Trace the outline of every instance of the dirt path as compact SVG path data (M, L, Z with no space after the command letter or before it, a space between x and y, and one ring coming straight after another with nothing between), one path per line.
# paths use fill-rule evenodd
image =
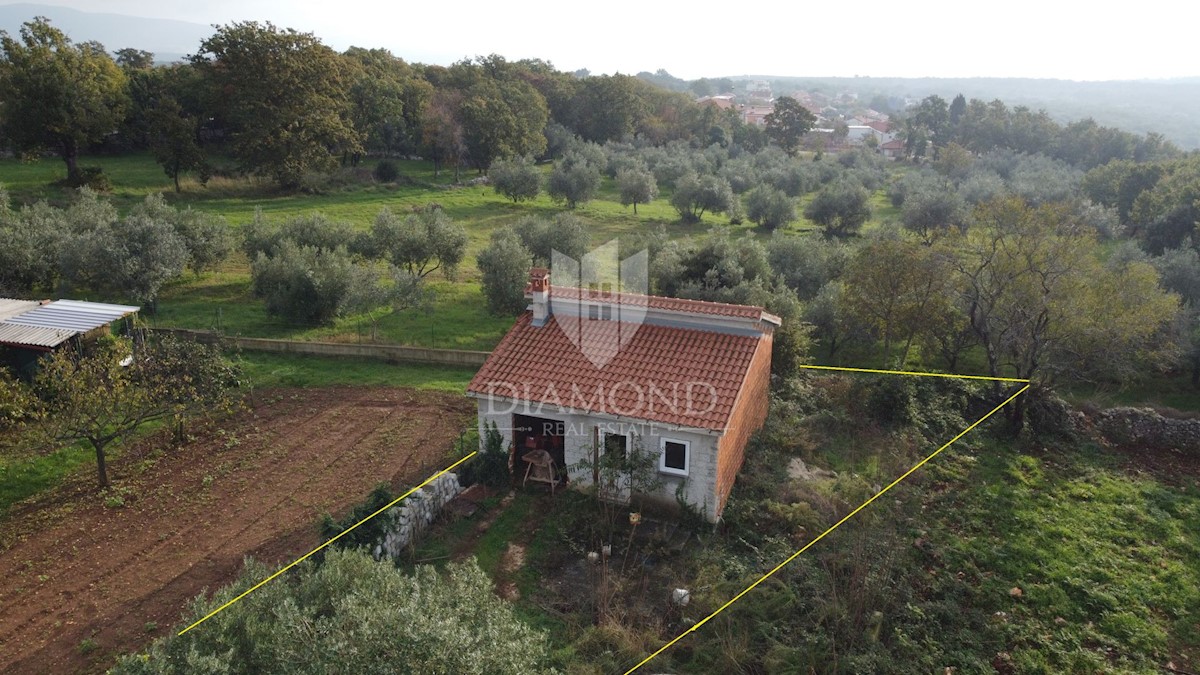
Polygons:
M206 588L211 590L236 576L246 555L278 564L291 560L318 545L316 523L324 511L340 515L382 481L391 481L394 487L418 480L441 467L474 407L462 396L388 388L332 388L260 392L258 406L153 461L153 449L167 446L162 438L151 439L127 451L110 471L116 485L128 490L125 507L106 506L93 487L94 475L86 471L31 503L18 506L0 525L0 651L0 669L12 673L93 672L110 666L115 655L135 650L179 621L188 601Z

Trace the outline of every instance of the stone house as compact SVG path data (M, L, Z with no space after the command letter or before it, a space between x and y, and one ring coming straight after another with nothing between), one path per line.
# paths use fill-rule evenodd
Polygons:
M492 423L505 437L517 477L525 472L525 455L550 456L562 481L578 488L601 480L595 467L605 453L628 453L633 447L654 457L661 486L657 493L643 496L670 505L679 496L713 522L718 521L743 462L749 437L766 418L773 333L781 319L756 307L624 293L596 288L551 288L548 270L534 268L525 294L532 301L471 381L466 392L478 401L480 438ZM623 502L629 494L608 495Z

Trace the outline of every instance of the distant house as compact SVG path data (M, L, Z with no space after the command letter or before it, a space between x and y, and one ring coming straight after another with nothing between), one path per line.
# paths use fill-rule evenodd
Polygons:
M886 120L874 120L866 123L866 126L868 126L883 134L888 134L891 130L891 123Z
M717 95L715 96L707 96L699 98L696 102L701 105L708 105L723 109L730 109L735 107L734 96L730 95Z
M890 158L894 159L903 157L905 153L905 142L899 139L892 139L881 144L880 149L884 156Z
M548 270L534 268L526 293L532 304L508 332L467 387L468 395L477 398L481 439L491 423L504 435L517 476L523 475L529 460L549 457L563 481L579 487L602 481L595 466L606 453L627 453L635 447L653 456L662 490L645 496L672 505L677 494L714 522L719 519L743 461L748 438L766 420L773 335L781 320L757 307L575 288L551 288ZM581 345L581 338L612 350L611 358L599 364ZM629 494L615 494L607 497L624 502Z
M773 106L760 106L748 105L741 108L743 123L750 125L766 126L766 116L773 112Z

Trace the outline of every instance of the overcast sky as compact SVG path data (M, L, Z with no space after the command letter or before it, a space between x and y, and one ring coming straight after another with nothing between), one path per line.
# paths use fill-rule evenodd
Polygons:
M559 0L467 0L451 3L396 0L42 0L87 11L119 13L211 24L254 19L313 33L339 51L351 45L388 48L406 60L446 64L468 55L499 53L510 59L537 57L552 61L559 69L633 73L662 68L682 78L750 74L833 76L1039 77L1090 80L1200 76L1200 61L1195 50L1200 4L1186 0L1145 0L1117 5L1050 0L995 2L900 0L856 2L664 2L660 0L610 0L588 3Z

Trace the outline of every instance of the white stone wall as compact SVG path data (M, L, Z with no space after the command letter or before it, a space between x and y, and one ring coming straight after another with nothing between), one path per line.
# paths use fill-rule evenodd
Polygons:
M375 559L379 560L385 554L393 558L399 557L418 534L430 526L444 505L460 493L462 490L456 473L447 473L439 476L428 484L412 493L397 505L377 516L385 521L385 535L382 541L376 543L372 551Z
M485 426L494 423L504 438L506 449L511 442L514 413L565 422L566 430L564 453L571 484L576 487L591 485L593 471L579 467L581 460L591 460L596 426L617 431L630 427L645 449L657 458L662 454L662 438L688 442L689 446L689 465L687 478L659 472L663 485L657 497L669 504L675 504L676 491L682 484L686 501L701 510L711 522L716 520L717 435L691 429L682 429L630 420L622 420L613 416L562 412L548 405L540 408L535 404L521 403L514 404L506 400L490 405L486 398L478 398L478 423L482 449Z

